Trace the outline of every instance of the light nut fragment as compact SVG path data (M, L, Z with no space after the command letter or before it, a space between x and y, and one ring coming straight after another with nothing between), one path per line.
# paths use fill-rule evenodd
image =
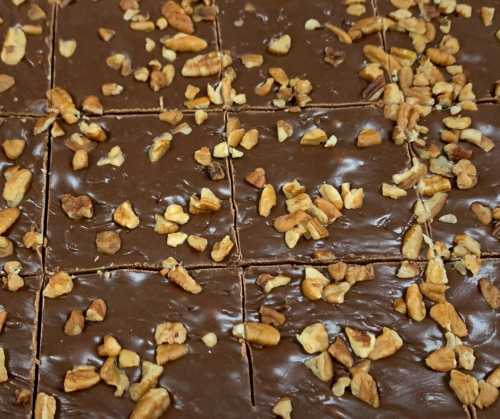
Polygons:
M292 415L293 407L291 400L289 397L281 397L276 403L273 407L272 412L275 415L282 419L292 419Z
M201 339L205 345L209 348L212 348L216 346L218 341L217 335L215 333L211 332L208 333L204 335L203 335Z
M333 363L329 354L327 351L324 351L319 354L309 359L304 362L305 366L309 368L313 373L316 377L325 382L330 381L333 377L334 373L333 368Z
M97 233L95 239L97 251L102 254L109 255L114 255L120 250L121 246L121 239L119 233L111 230L106 230Z
M5 182L2 195L9 207L17 207L22 201L31 184L32 174L30 170L17 166L11 166L4 171Z
M34 419L54 419L56 414L57 406L55 397L42 392L37 394L35 405L34 414Z
M97 347L97 352L99 356L106 357L114 357L118 356L122 348L120 344L116 338L111 335L105 335L103 339L103 343Z
M130 419L158 419L165 413L170 405L170 397L168 391L162 388L151 388L143 395L135 406L130 416Z
M3 46L0 57L2 61L6 64L10 66L14 66L20 63L24 57L26 52L27 40L26 36L22 28L18 25L17 25L8 29L5 36Z
M272 38L269 42L268 47L268 51L273 54L278 55L284 55L288 54L289 50L291 49L292 43L292 39L289 34L285 34L278 37Z
M94 366L78 366L66 372L64 380L64 391L67 393L87 389L92 387L96 385L100 380L100 376L96 371Z
M259 201L259 206L258 210L260 216L264 217L268 217L270 215L272 208L276 206L277 202L277 197L276 192L272 184L267 184L263 187Z
M412 284L407 288L405 296L405 300L407 307L409 317L418 322L422 321L426 315L426 310L422 295L419 288L417 284Z
M381 335L377 336L374 347L369 354L368 358L374 361L380 359L385 358L392 355L398 351L403 345L403 340L396 331L388 327L384 327Z
M118 360L120 368L131 368L139 366L140 362L140 358L138 354L136 352L126 349L122 349L119 354L119 356Z
M234 246L234 244L229 235L225 235L223 239L215 243L212 249L210 254L213 261L219 263L223 261L230 253Z
M133 401L138 401L151 389L157 385L158 381L164 370L164 367L153 363L148 361L143 361L142 366L142 374L141 381L137 383L132 384L129 389L130 397ZM142 419L144 416L136 416L137 419ZM137 409L137 407L140 403L135 408Z
M5 154L9 159L14 160L21 156L24 150L27 142L23 139L7 139L2 142L2 147Z
M6 367L5 352L4 348L0 346L0 384L3 383L7 382L9 378L8 372Z
M168 279L186 291L195 294L199 294L202 290L201 286L188 272L185 268L180 265L178 265L173 268L168 270L167 275Z
M347 368L351 368L353 365L353 358L349 350L347 345L342 338L336 337L335 341L329 346L328 351L332 357L343 365Z
M377 386L375 381L371 375L365 372L357 372L352 376L351 383L351 390L353 395L359 399L375 408L379 408L380 404Z
M136 228L139 226L140 222L139 218L134 211L134 210L130 201L125 201L117 207L113 214L113 220L119 225L123 227L127 228L131 230Z
M346 327L345 330L347 336L350 344L354 352L358 357L363 358L367 358L374 348L375 347L376 339L372 333L351 328L352 327Z
M59 39L59 51L60 55L66 58L69 58L73 56L75 52L77 47L77 43L76 40L72 39L67 40L61 39Z
M451 331L455 335L459 337L464 337L468 335L467 327L463 320L460 317L453 305L448 302L442 302L434 305L430 310L430 314L431 318L437 322L444 330Z
M63 271L61 271L56 273L49 278L48 282L43 291L43 296L47 298L57 298L63 295L69 294L73 289L73 281L71 276Z
M78 335L82 333L85 326L85 319L82 312L79 310L72 310L64 326L64 333L69 336L74 336Z
M328 348L329 341L328 340L328 335L325 327L322 323L318 322L319 323L314 323L304 328L300 334L296 336L297 340L301 344L303 348L308 354L312 354L324 351Z
M458 399L465 405L472 405L477 398L479 394L479 388L477 380L473 376L466 374L454 369L451 371L449 385L454 391Z
M479 409L484 409L489 407L495 403L499 396L499 390L494 386L486 381L482 380L478 382L479 388L479 394L474 403Z
M232 332L233 336L258 345L267 346L277 346L281 337L279 331L274 327L268 324L253 322L246 322L244 323L240 323L233 327Z
M164 365L169 362L177 360L188 354L189 350L187 344L173 343L171 344L162 344L157 346L156 351L156 363L159 365Z
M453 349L446 347L442 347L433 352L426 357L425 360L426 365L434 371L445 372L451 371L452 369L456 368L457 363L456 362L455 354Z
M86 321L98 322L102 322L105 318L107 313L107 304L103 299L99 298L92 301L86 311L85 316Z

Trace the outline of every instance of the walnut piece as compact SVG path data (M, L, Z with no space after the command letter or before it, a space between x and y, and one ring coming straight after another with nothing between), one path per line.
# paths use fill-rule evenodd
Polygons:
M152 388L147 391L140 399L134 408L130 416L130 419L158 419L165 413L170 405L170 397L168 391L162 388Z
M57 298L63 295L69 294L73 289L73 281L70 275L63 271L59 271L50 277L47 284L44 289L43 296L47 298Z
M322 323L314 323L304 328L300 334L296 336L297 339L307 353L312 354L324 351L328 348L329 341L327 332L325 327Z
M35 405L34 415L35 419L54 419L57 411L57 406L55 397L42 392L37 394Z
M133 401L137 401L141 399L151 389L157 385L158 381L164 370L164 367L161 366L148 361L143 361L142 366L142 376L140 382L135 383L131 385L129 391L130 397Z
M100 376L96 371L94 366L90 366L82 365L83 366L78 366L66 372L64 380L64 390L66 393L73 392L90 388L96 385L100 380Z
M90 197L86 195L74 196L69 194L65 194L60 197L61 203L61 207L62 209L68 217L74 220L80 220L84 218L89 219L93 217L93 205L92 201Z
M134 211L134 210L130 201L125 201L113 212L113 220L119 225L126 228L132 230L138 227L140 223L140 219L139 218Z

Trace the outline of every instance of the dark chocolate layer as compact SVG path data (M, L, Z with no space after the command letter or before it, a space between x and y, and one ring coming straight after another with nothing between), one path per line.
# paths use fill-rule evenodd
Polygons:
M124 348L136 351L145 360L154 362L155 354L154 330L159 323L167 321L181 321L188 330L189 353L181 359L167 363L159 384L170 392L172 403L164 418L191 418L206 415L208 411L215 417L250 417L249 412L251 408L248 369L247 361L239 343L231 337L231 329L234 324L242 321L240 279L238 270L216 270L190 271L191 275L204 287L203 293L191 295L170 284L158 274L150 272L114 271L104 275L88 274L77 277L72 294L53 300L46 300L43 318L42 347L39 390L55 394L58 401L58 417L88 418L89 411L98 418L128 417L134 406L127 394L122 398L115 398L111 387L101 383L90 389L74 393L63 393L64 372L76 365L87 364L99 367L104 361L97 356L96 349L105 334L113 334ZM75 309L85 310L91 300L102 297L107 303L108 311L106 319L100 323L88 323L82 334L77 336L66 336L63 332L63 325L70 310ZM218 344L212 349L207 348L199 338L209 332L214 332L218 337ZM140 378L140 368L130 368L125 370L132 383Z
M8 159L4 151L0 149L0 171L2 175L0 181L0 187L2 191L5 184L5 178L3 174L8 168L17 165L31 171L32 179L29 188L19 206L21 213L15 224L3 235L12 241L14 245L14 254L4 258L0 258L0 264L13 259L19 260L23 266L23 274L29 274L40 272L42 268L41 253L41 248L37 251L25 248L23 244L23 235L32 230L39 232L42 231L45 202L46 165L47 153L47 134L41 134L34 137L33 130L36 120L29 118L25 119L11 117L0 119L0 143L8 139L25 139L26 144L22 155L15 160ZM0 208L8 208L5 201L2 197Z
M72 57L66 59L56 52L55 57L55 84L67 89L74 97L79 105L87 95L98 95L106 111L127 111L160 109L160 99L166 108L184 108L184 93L189 83L199 87L205 96L207 83L214 83L219 79L218 75L199 78L187 78L181 75L181 70L186 60L198 54L214 51L217 49L215 23L202 21L195 24L195 35L204 39L208 44L207 49L198 53L179 52L174 63L176 73L173 83L157 92L152 91L148 83L136 81L133 75L122 77L119 71L114 70L106 64L106 59L113 54L119 53L124 54L131 60L133 70L147 66L151 60L159 60L162 65L169 64L162 56L162 45L159 40L165 36L173 36L178 32L170 26L163 30L156 29L150 32L132 30L128 21L124 20L119 1L100 1L78 0L58 10L56 34L56 40L74 39L77 43L77 49ZM162 16L161 9L164 2L155 0L144 0L139 3L141 13L154 22ZM117 83L123 86L123 93L117 96L104 96L101 92L101 86L106 83ZM107 43L98 36L98 28L107 28L116 32L115 36ZM145 50L146 37L156 42L156 47L151 53ZM90 71L94 77L87 77Z
M34 389L35 375L35 361L37 344L38 298L41 281L40 277L24 277L25 287L16 292L12 292L0 287L0 307L7 312L7 319L0 334L0 345L4 350L6 358L6 366L9 377L8 382L0 384L0 417L27 418L31 417L31 395ZM16 393L22 390L29 391L29 400L24 404L16 404Z
M402 235L411 223L412 213L411 209L417 197L410 189L407 196L398 200L383 198L380 185L384 182L392 183L392 175L408 168L409 160L406 147L395 146L387 136L391 126L378 109L369 107L332 110L308 110L298 114L281 112L271 113L247 113L239 115L242 127L246 129L256 128L259 132L259 144L240 159L233 159L238 228L242 254L244 262L267 261L281 262L292 261L311 261L314 250L329 250L338 257L368 259L373 258L399 257ZM312 197L317 195L319 186L326 181L339 188L342 182L350 182L352 188L363 188L365 196L362 209L343 210L343 215L328 227L331 236L323 240L314 241L301 238L294 249L287 249L283 234L275 230L272 223L275 218L286 213L285 197L281 191L282 185L295 179L303 184ZM244 178L258 166L266 170L267 182L273 185L278 195L278 204L267 219L259 216L257 209L260 191L247 183ZM339 140L334 148L319 146L304 146L299 144L300 139L307 130L316 127L322 128L328 135L335 134ZM373 128L380 132L383 139L381 145L360 149L355 146L356 138L363 128ZM289 122L294 127L294 134L282 144L277 141L276 122L281 119Z
M313 104L342 104L367 101L361 95L368 84L357 76L364 64L363 46L368 43L382 46L382 39L377 33L347 45L340 42L335 34L324 28L311 31L305 29L305 21L314 18L321 24L330 23L347 31L358 18L347 14L343 2L322 0L305 3L299 0L288 1L282 0L271 1L257 0L249 2L241 0L219 0L220 14L219 19L223 50L229 50L233 57L237 78L233 85L239 93L245 93L247 97L247 105L269 107L275 95L259 96L253 92L257 84L267 79L269 67L280 67L285 70L289 77L298 77L309 80L313 86L311 96ZM287 34L292 38L292 47L287 55L278 56L267 53L267 46L271 38ZM240 59L243 54L263 54L265 63L259 68L246 69ZM335 53L342 55L344 61L336 67L324 61L324 51L326 47L332 48ZM366 13L359 18L373 16L374 12L370 3L366 1ZM248 5L254 6L255 11L244 11Z
M14 5L12 1L0 1L0 16L3 22L0 26L0 37L2 45L9 28L18 25L39 25L43 32L38 35L27 35L26 52L23 59L17 65L7 65L0 59L0 73L15 78L15 84L8 90L0 94L0 112L27 114L44 114L47 108L46 93L49 87L52 46L51 31L53 15L53 6L44 0L29 0L18 6ZM27 16L32 16L30 9L33 5L39 6L47 16L42 19L32 20Z
M89 168L74 172L71 167L73 152L64 145L64 139L53 139L49 210L47 265L49 269L81 270L113 266L159 266L163 259L172 256L188 266L213 264L209 251L215 242L220 240L227 234L233 236L233 217L230 200L230 189L227 171L224 180L212 181L202 166L198 165L193 158L194 151L203 146L211 148L223 140L223 118L221 114L210 114L207 122L197 127L191 114L183 118L193 129L190 135L174 134L169 151L154 165L150 161L146 152L156 136L172 130L171 126L159 120L157 116L113 117L100 118L94 121L103 126L110 138L90 152ZM222 201L222 208L218 212L191 216L190 221L180 229L183 233L201 235L209 241L208 249L201 254L185 243L175 249L166 245L166 236L154 232L155 214L162 215L168 205L174 203L181 204L187 213L190 196L199 195L203 187L209 187ZM92 219L72 220L61 210L60 199L62 194L87 195L93 200L94 212ZM141 221L139 227L130 231L126 231L113 222L113 211L125 200L130 201ZM114 230L120 233L122 244L121 250L113 256L98 254L95 242L96 234L104 230ZM97 166L98 158L105 157L111 148L116 145L120 146L125 156L125 162L121 167L107 166ZM238 252L235 247L224 263L236 260ZM76 129L68 129L67 137L74 133ZM226 165L225 160L219 160L225 171Z

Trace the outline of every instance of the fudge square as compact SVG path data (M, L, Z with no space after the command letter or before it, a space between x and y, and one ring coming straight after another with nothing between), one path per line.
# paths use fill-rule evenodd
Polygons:
M26 418L31 418L32 395L34 390L35 374L35 362L37 346L38 303L41 278L36 276L26 276L19 280L19 275L13 271L5 276L9 277L0 289L0 371L4 368L7 375L6 380L0 379L0 413L1 417Z
M449 384L449 373L432 370L425 361L429 354L446 344L445 333L429 315L432 302L426 298L427 316L417 321L396 310L395 301L404 299L408 289L422 283L419 278L426 265L414 263L418 273L415 278L400 278L398 263L377 263L372 265L347 264L344 280L337 275L343 270L330 267L315 267L316 274L308 273L311 267L285 266L252 267L245 270L246 301L245 306L247 322L266 322L279 329L282 338L276 346L260 346L254 343L251 347L255 401L261 417L273 417L272 410L281 397L290 397L293 407L293 417L377 417L409 417L424 418L433 415L451 419L468 417ZM498 286L498 267L485 262L480 276L465 279L452 270L452 264L447 265L449 284L447 297L468 326L469 335L461 338L463 344L473 348L477 360L473 371L467 371L475 376L477 380L485 379L498 365L498 339L494 338L498 325L498 317L479 294L478 281L481 276L486 276ZM352 394L353 382L342 396L332 393L332 386L342 377L348 377L353 370L346 358L342 357L341 344L353 348L346 327L378 336L387 327L398 333L403 345L391 355L384 357L359 358L357 348L349 357L355 360L354 366L369 372L376 384L379 408L372 407L373 399L363 399L362 392L356 397ZM306 328L320 322L328 335L329 350L333 364L333 378L314 374L321 370L303 364L311 361L318 353L311 348L309 355L298 340ZM332 292L324 293L322 299L315 301L305 298L304 278L317 278L317 273L331 279ZM370 271L370 280L354 282L341 300L334 300L335 288L355 278L367 277L365 271ZM497 403L478 414L493 418L498 411ZM312 340L320 335L310 330ZM272 280L279 277L281 286ZM284 284L283 277L290 279Z
M231 160L234 172L235 200L237 211L237 226L243 260L248 263L273 261L277 262L296 261L310 262L315 257L324 257L327 251L330 257L357 258L367 259L371 258L400 257L402 236L412 223L412 207L417 197L411 189L397 199L382 196L382 183L392 184L392 176L407 169L410 162L407 148L397 146L388 139L391 124L378 109L370 107L347 109L308 109L299 114L282 112L230 114L228 122L228 141L230 145L240 143L236 152L242 151L245 155ZM301 210L311 211L321 208L329 213L327 227L317 226L321 230L313 241L306 239L309 234L300 229L300 222L311 218ZM336 202L342 188L346 208L338 211L325 201L331 198ZM294 236L282 232L291 230L278 224L292 222ZM289 215L297 212L305 219L294 222ZM315 211L322 220L326 214ZM276 196L276 206L270 204Z
M481 247L481 255L500 255L500 183L497 166L500 158L499 142L500 138L500 106L493 104L480 104L476 112L462 112L456 120L469 121L470 125L465 129L456 131L447 126L455 117L446 112L435 112L423 120L422 124L429 129L428 137L430 146L440 150L440 156L435 155L428 163L432 174L449 178L450 190L446 191L447 197L442 208L431 223L432 239L442 241L451 246L456 236L465 233L478 241ZM455 175L457 169L467 161L471 162L475 169L474 181L470 184L465 183ZM475 134L482 142L473 140ZM421 149L416 145L414 150L418 153ZM446 219L451 216L451 222Z
M385 34L387 51L403 65L421 64L420 56L429 57L433 54L420 49L421 42L425 40L427 50L437 47L456 56L455 63L444 63L452 66L446 69L452 70L454 66L462 66L467 81L472 84L472 89L477 99L491 98L498 95L499 75L496 69L500 46L496 35L498 28L498 0L477 0L469 2L454 2L444 3L441 8L436 2L428 2L420 8L417 2L404 2L411 7L398 10L390 0L377 0L379 15L392 19ZM418 34L418 29L412 32L412 27L421 28L426 25L425 29ZM417 60L417 52L421 54ZM452 71L448 76L451 80ZM410 11L411 17L407 16Z
M239 269L206 269L188 271L203 289L201 293L193 295L166 281L158 273L117 270L102 274L84 274L73 278L74 287L71 293L53 299L45 298L39 377L39 391L55 396L60 417L86 417L90 406L94 416L101 418L129 417L136 404L130 397L133 393L134 401L140 392L141 367L154 372L144 380L151 380L152 387L160 387L169 391L170 407L162 417L175 418L192 418L209 414L215 417L251 417L251 394L247 359L241 345L230 333L233 325L242 321L242 294ZM65 377L67 372L81 365L95 367L102 375L106 356L98 356L110 352L97 349L113 336L122 348L115 361L130 383L129 390L121 397L112 395L116 389L102 381L90 388L65 393ZM79 334L72 334L67 322L71 311L86 315L84 330ZM89 305L96 307L98 298L107 307L103 321L89 321ZM166 371L155 376L160 365ZM98 309L93 314L104 313Z
M189 2L188 13L180 7L180 2L151 0L135 1L100 1L78 0L58 9L56 32L56 44L71 42L66 48L59 48L55 55L55 85L68 89L79 105L89 96L97 96L106 111L125 111L158 109L163 105L168 108L203 107L211 105L207 95L207 83L215 84L219 79L219 74L222 67L217 50L215 23L215 7L205 5L211 2ZM209 62L210 67L201 69L201 64Z
M50 81L52 45L51 32L53 13L53 6L46 0L31 0L22 2L8 1L0 1L0 38L2 43L0 65L0 112L7 113L34 114L43 114L47 109L46 93L49 87Z
M342 104L368 101L376 99L384 85L383 71L379 69L376 73L359 75L366 65L364 47L368 45L372 48L382 49L382 39L378 31L383 21L375 15L371 2L366 2L355 10L342 2L322 0L306 3L300 0L278 0L274 1L260 0L247 1L241 0L221 0L217 2L220 8L219 24L223 51L230 53L233 59L233 71L226 71L227 79L234 79L233 85L237 93L246 95L246 105L264 107L281 107L291 104Z
M54 139L52 143L50 194L49 199L47 265L49 269L80 270L115 266L138 266L159 267L161 261L171 256L188 266L233 262L237 257L233 228L234 224L226 159L214 159L211 165L204 167L195 161L194 152L201 149L208 151L209 156L215 145L224 141L222 113L210 113L203 125L196 125L194 115L177 113L178 126L174 127L154 116L105 117L85 122L79 126L70 126L63 137ZM88 166L78 170L78 150L88 149ZM93 138L91 126L107 139L100 143L82 136L79 128ZM229 250L220 257L211 252L221 243L220 248Z
M0 169L1 175L0 186L2 193L0 200L0 213L2 222L0 228L0 264L15 259L23 265L23 274L33 274L41 271L41 251L43 242L42 235L45 196L47 148L48 136L42 133L38 133L37 121L32 118L5 117L0 119Z

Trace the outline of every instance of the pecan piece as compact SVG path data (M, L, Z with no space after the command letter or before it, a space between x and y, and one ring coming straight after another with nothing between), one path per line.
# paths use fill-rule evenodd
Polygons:
M233 327L232 332L233 336L261 346L277 346L281 337L279 331L274 327L268 324L253 322L244 322L246 323L241 323Z
M73 196L69 194L65 194L60 197L61 203L61 207L62 209L68 217L74 220L80 220L84 218L89 219L93 217L93 206L91 198L87 195Z
M175 2L170 0L162 5L161 11L162 15L167 19L168 24L178 31L190 34L194 33L194 26L193 22L191 18L182 7Z
M71 276L64 271L60 271L50 277L47 284L44 289L43 296L47 298L57 298L63 295L69 294L73 289L73 281Z
M35 405L34 415L35 419L54 419L56 414L57 406L55 397L42 392L37 394Z
M95 370L95 366L89 366L81 365L83 366L78 366L66 372L64 380L64 391L67 393L87 389L92 387L96 385L100 380L100 376Z

